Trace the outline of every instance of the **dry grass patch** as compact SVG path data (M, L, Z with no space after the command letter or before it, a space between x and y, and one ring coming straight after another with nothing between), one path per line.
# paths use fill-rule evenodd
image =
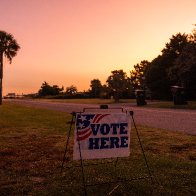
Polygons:
M146 146L146 150L152 153L157 154L163 155L163 156L167 154L172 157L176 158L180 158L186 160L193 159L193 157L196 157L196 137L182 133L158 129L139 126L139 129L141 129L141 133L143 142ZM147 131L143 132L142 130L144 129Z

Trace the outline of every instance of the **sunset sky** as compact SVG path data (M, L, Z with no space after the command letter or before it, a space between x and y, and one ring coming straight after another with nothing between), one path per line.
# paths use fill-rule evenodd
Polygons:
M151 60L159 55L161 51L172 36L179 32L184 33L191 33L193 26L196 22L196 0L0 0L0 29L12 34L15 38L21 47L17 55L13 60L11 66L5 59L4 64L3 94L14 92L19 94L24 93L36 93L45 80L51 85L55 84L66 87L73 85L80 91L88 90L90 85L90 80L98 78L104 84L111 71L123 69L129 77L132 66L143 60Z

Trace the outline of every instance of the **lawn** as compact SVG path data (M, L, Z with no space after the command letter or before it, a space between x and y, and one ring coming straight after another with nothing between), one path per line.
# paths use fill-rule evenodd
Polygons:
M62 173L61 172L61 167L66 139L70 124L71 116L70 114L42 109L37 109L30 107L19 106L9 103L5 103L0 109L0 177L0 195L84 195L82 182L81 167L76 167L81 163L77 161L72 161L72 157L73 133L71 136L68 151L68 155ZM185 134L141 126L137 125L138 129L153 178L153 184L150 179L130 181L92 186L87 187L87 191L88 195L120 195L196 195L196 189L195 185L196 181L196 141L195 136L185 135ZM131 179L146 176L148 174L135 131L133 126L131 134L131 153L129 158L119 158L115 168L115 159L84 161L85 180L88 184L97 183L101 183L114 181L115 177L126 179ZM85 166L90 163L105 163L103 164Z
M36 100L47 101L56 102L71 103L82 104L80 103L85 104L113 104L115 103L114 99L100 99L96 98L82 99L83 98L75 99L46 99L42 98L44 99L34 99ZM136 103L136 100L134 99L121 99L120 98L119 103Z
M175 104L171 101L158 101L154 103L152 102L148 102L152 104L148 104L145 106L144 107L160 108L176 109L187 109L196 110L196 101L188 101L187 104L183 105L173 105Z
M189 109L196 110L196 101L188 101L186 105L174 105L173 101L163 101L155 100L153 101L149 100L145 100L147 101L147 105L141 106L142 107L160 108L175 109ZM39 100L50 102L61 102L65 103L88 104L115 104L114 100L112 99L98 99L92 98L90 99L41 99ZM137 105L136 104L136 99L121 99L120 98L119 103L129 103ZM36 99L34 100L38 100L40 99Z

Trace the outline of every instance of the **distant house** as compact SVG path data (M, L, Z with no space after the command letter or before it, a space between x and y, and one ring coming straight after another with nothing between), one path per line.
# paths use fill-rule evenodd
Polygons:
M22 95L16 95L16 93L8 93L5 97L4 95L4 99L11 99L22 98L24 96Z
M16 94L14 93L9 93L3 98L7 98L11 99L16 98Z

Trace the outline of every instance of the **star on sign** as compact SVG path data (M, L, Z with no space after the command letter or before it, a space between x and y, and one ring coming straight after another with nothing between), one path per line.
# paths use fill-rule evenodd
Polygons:
M81 116L81 120L84 121L86 120L86 116Z
M83 123L79 123L78 127L81 129L83 128Z

